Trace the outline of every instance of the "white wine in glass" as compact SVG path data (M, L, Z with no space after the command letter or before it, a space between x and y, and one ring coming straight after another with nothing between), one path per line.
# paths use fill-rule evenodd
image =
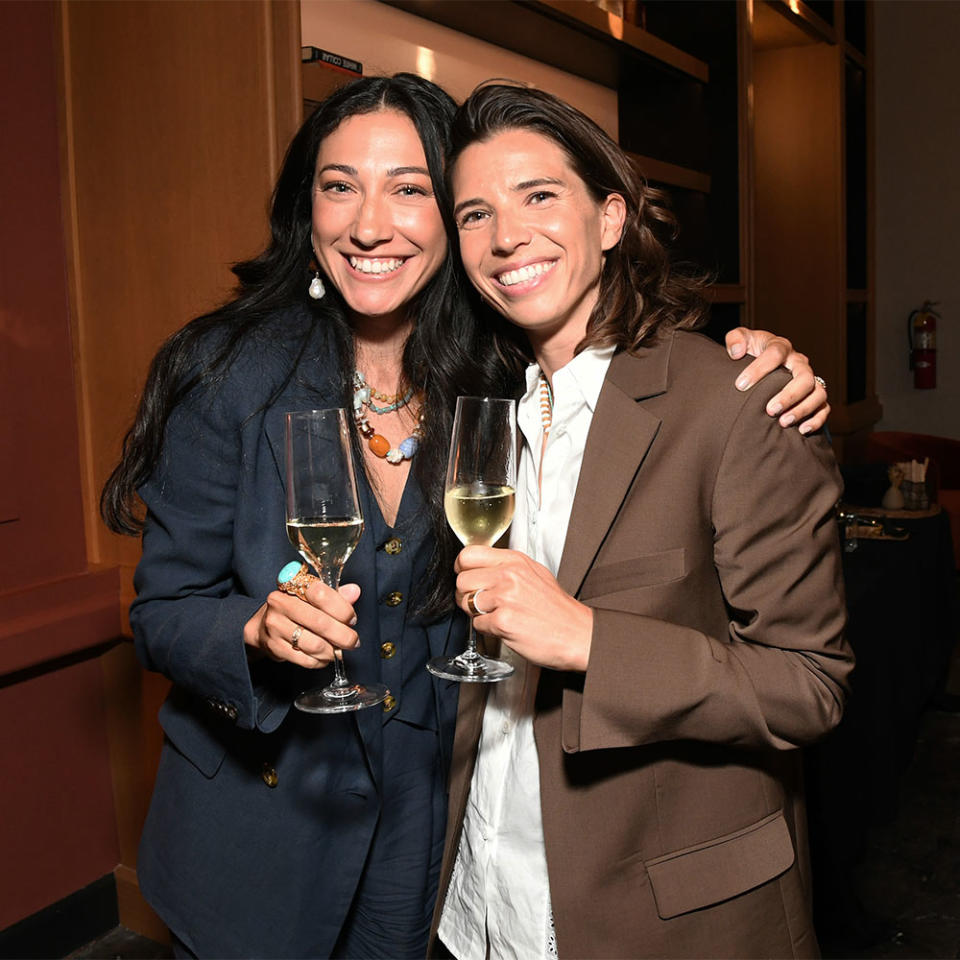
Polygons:
M363 520L355 517L329 519L321 517L288 518L286 526L288 538L295 549L313 566L325 582L336 575L336 571L341 570L357 546L363 531Z
M343 567L358 543L363 531L363 520L358 497L345 410L338 408L287 413L286 417L287 535L292 545L325 583L336 591L339 586ZM374 706L385 699L389 691L381 684L355 684L347 678L341 649L334 648L334 680L326 687L301 693L294 701L296 708L309 713L342 713Z
M512 399L461 397L457 401L445 488L444 506L447 520L455 534L465 546L476 544L490 546L496 543L509 527L514 513L516 477L516 428L515 405ZM427 666L431 673L441 678L463 682L496 682L512 674L515 668L505 661L481 655L476 648L476 640L471 619L467 649L456 657L431 659Z
M444 504L447 520L454 532L464 545L473 544L491 545L496 543L511 523L515 505L515 492L513 487L476 482L471 484L461 484L446 490Z

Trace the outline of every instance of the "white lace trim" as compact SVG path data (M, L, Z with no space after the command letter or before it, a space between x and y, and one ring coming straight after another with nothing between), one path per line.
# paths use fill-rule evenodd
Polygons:
M558 953L555 928L552 911L549 907L547 918L546 942L545 957L549 960L558 960Z

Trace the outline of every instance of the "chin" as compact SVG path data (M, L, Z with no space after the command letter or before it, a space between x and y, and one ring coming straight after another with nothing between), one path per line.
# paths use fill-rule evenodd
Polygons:
M544 319L548 312L531 305L519 310L515 308L509 311L505 310L500 310L503 316L512 324L525 331L532 331L538 328L548 328L553 325L553 321Z
M395 296L388 299L363 297L355 298L345 298L348 308L353 312L359 315L377 317L397 311L411 299L412 295L408 296Z

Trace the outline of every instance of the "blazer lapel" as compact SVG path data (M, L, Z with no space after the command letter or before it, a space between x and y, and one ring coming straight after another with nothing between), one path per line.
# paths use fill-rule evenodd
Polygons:
M316 394L310 395L303 391L293 392L284 392L272 406L265 413L263 426L284 490L286 490L285 439L286 414L292 411L330 408L339 405L332 391L328 389Z
M278 404L271 407L267 412L264 419L264 430L285 492L286 490L285 443L285 420L286 414L291 408L284 404Z
M561 587L573 595L577 594L660 427L660 420L636 401L663 393L667 388L668 363L673 340L672 334L652 346L642 348L633 354L619 353L612 361L599 397L588 436L558 576Z
M306 322L310 329L304 332L308 342L299 347L300 341L291 342L291 349L299 353L296 367L277 397L273 399L265 413L263 426L284 490L286 489L285 442L285 413L302 410L323 409L340 406L337 372L340 365L329 331L323 323L318 323L307 317Z

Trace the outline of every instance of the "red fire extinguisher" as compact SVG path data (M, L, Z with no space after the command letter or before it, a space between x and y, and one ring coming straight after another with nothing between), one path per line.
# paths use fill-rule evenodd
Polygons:
M933 309L938 302L924 301L923 306L909 315L908 324L908 337L910 348L910 367L914 372L914 387L918 389L931 389L936 387L936 331L939 314Z

